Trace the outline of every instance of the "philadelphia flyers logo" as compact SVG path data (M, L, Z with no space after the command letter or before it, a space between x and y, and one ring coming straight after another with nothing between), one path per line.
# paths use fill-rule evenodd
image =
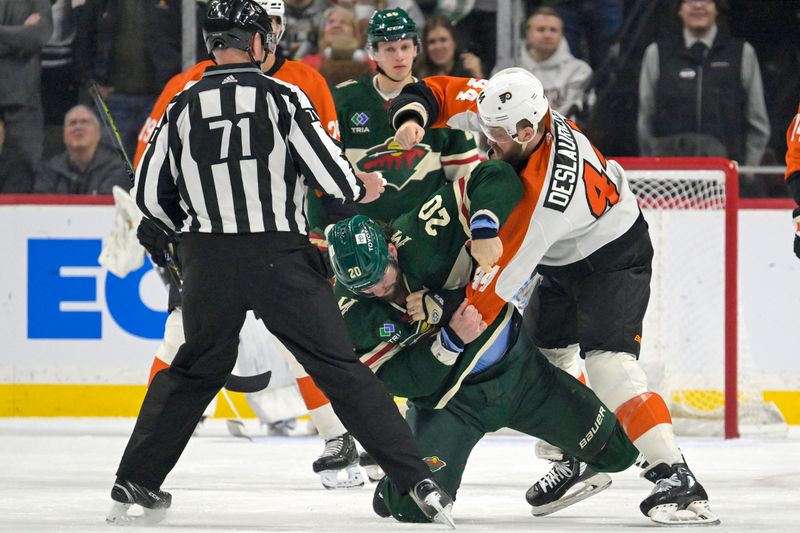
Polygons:
M508 92L503 93L499 96L501 103L504 104L509 100L513 98L511 93L507 91Z

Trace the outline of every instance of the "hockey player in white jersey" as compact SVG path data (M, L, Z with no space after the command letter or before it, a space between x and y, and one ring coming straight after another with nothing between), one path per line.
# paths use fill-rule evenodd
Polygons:
M524 69L509 68L486 80L434 76L406 87L390 106L390 115L397 132L395 140L405 148L416 144L427 127L448 127L484 131L494 156L516 166L524 187L524 197L494 239L473 241L471 253L480 266L467 297L488 323L508 301L525 310L524 320L533 340L550 361L578 378L578 355L584 358L588 377L598 397L614 411L627 434L649 463L642 475L656 485L639 507L642 513L661 525L710 525L720 523L709 507L707 494L685 462L675 440L669 411L663 397L647 389L647 378L638 363L643 318L648 302L653 252L647 226L620 165L604 157L572 122L550 109L538 79ZM570 488L580 481L584 470L576 459L550 454L554 468L527 492L534 514L546 514L570 504Z

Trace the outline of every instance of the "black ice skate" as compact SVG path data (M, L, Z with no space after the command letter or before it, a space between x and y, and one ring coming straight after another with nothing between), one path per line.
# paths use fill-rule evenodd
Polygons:
M549 472L530 487L526 493L526 500L532 507L531 512L533 516L545 516L574 504L602 491L609 487L613 481L607 474L595 472L585 463L573 457L561 455L561 460L551 459L552 468Z
M137 483L117 479L111 491L111 497L114 502L106 518L106 522L111 525L124 526L133 524L140 525L155 525L165 517L166 511L171 505L171 494L158 490L150 490ZM143 511L141 515L132 515L127 513L131 505L139 505Z
M453 499L431 478L426 478L415 485L409 492L411 497L427 517L432 521L446 525L452 529L455 529L455 524L452 518Z
M353 438L349 433L345 433L341 436L326 440L323 452L313 464L313 471L321 476L321 482L326 489L349 488L363 486L364 482L359 466L359 455ZM343 471L347 474L344 479L340 479L338 474Z
M640 505L641 512L660 525L676 526L697 525L718 525L721 521L710 509L706 492L685 463L677 463L670 466L662 461L651 466L640 475L654 483L655 487L649 496Z
M368 478L370 482L377 483L385 477L385 474L382 469L372 457L366 451L362 451L359 455L359 466L365 469Z

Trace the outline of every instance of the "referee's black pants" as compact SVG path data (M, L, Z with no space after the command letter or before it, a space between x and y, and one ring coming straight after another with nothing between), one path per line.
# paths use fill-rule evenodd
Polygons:
M183 274L183 319L186 340L169 368L156 374L147 392L134 429L117 472L118 477L139 483L150 489L159 489L180 456L207 405L223 386L236 361L239 335L247 310L254 310L273 334L290 350L330 401L341 421L384 470L399 490L406 491L419 481L430 476L430 470L422 460L409 428L382 383L355 355L329 281L329 270L319 251L302 235L284 231L250 234L184 234L180 249Z

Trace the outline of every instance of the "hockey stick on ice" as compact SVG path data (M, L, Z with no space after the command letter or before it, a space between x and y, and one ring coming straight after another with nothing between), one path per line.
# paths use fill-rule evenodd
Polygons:
M245 438L252 441L252 437L250 436L242 419L228 394L227 390L224 387L220 392L235 416L235 419L226 419L227 428L231 435L238 437Z
M88 88L89 92L104 125L111 134L115 150L122 161L130 181L131 188L135 183L135 172L131 161L126 151L112 115L99 90L99 86L95 81L91 81ZM267 372L251 376L242 376L230 375L224 387L234 392L253 393L265 389L269 384L271 377L271 370ZM168 267L167 271L172 282L180 290L182 283L181 272L174 258L174 253L171 243L165 252L165 256Z

